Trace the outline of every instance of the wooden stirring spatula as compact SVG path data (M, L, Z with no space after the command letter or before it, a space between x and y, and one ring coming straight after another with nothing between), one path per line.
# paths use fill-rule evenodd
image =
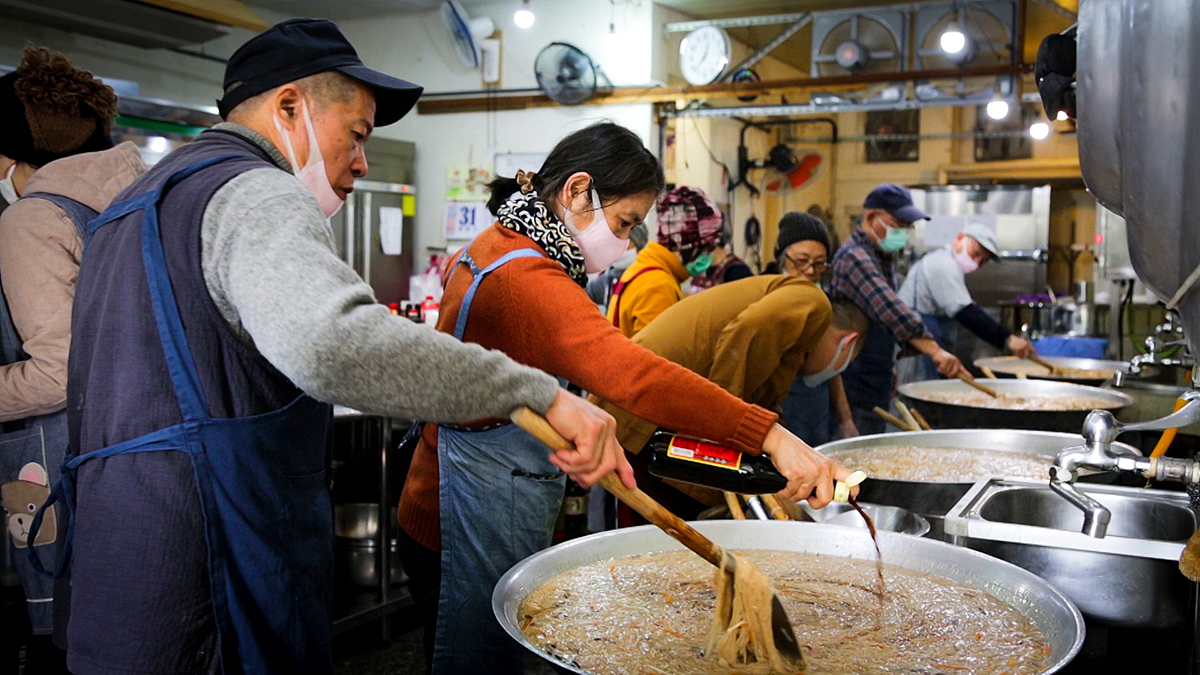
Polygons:
M1030 360L1048 369L1050 376L1060 376L1064 370L1060 367L1052 364L1036 354L1029 355L1029 360Z
M999 398L999 393L993 389L980 383L968 375L963 374L959 374L957 378L970 386L994 398Z
M721 547L697 531L640 489L628 489L617 474L611 472L599 482L603 487L635 511L704 559L719 568L724 564L725 571L732 577L736 567L736 559ZM551 449L573 449L574 445L558 433L545 418L528 408L522 407L512 413L511 418L515 424ZM772 635L776 649L783 655L799 663L805 662L790 621L782 604L777 595L773 593L771 608Z

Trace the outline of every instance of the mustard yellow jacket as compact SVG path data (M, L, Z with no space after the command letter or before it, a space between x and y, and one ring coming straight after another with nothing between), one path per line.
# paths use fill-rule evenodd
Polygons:
M635 260L622 275L618 283L628 284L618 295L615 291L609 301L607 317L624 336L633 337L667 309L684 298L680 284L688 279L689 275L677 255L657 242L651 242L641 250Z

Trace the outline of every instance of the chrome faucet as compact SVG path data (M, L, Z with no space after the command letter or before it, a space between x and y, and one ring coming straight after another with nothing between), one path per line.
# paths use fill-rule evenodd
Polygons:
M1181 396L1187 403L1177 411L1157 420L1128 424L1121 423L1107 410L1094 410L1086 417L1083 427L1084 444L1063 449L1058 454L1051 470L1050 488L1084 512L1085 516L1082 532L1091 537L1104 538L1111 515L1108 509L1092 498L1078 491L1073 484L1078 477L1081 469L1138 473L1150 479L1186 483L1200 483L1200 461L1163 457L1147 457L1116 454L1110 445L1125 431L1162 430L1183 427L1200 421L1200 390L1193 388Z

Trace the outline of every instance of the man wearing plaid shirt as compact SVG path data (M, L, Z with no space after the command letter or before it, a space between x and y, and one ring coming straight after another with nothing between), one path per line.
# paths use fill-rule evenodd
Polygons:
M861 354L842 375L855 424L862 434L885 433L885 423L872 413L874 407L889 408L895 384L894 371L897 344L908 346L930 357L942 375L952 377L967 372L958 358L939 346L916 312L901 301L896 292L898 281L892 259L893 254L904 248L913 222L930 217L914 206L910 193L903 186L887 183L873 189L864 202L864 212L861 223L833 257L830 268L832 277L827 290L830 299L849 301L861 309L871 322Z

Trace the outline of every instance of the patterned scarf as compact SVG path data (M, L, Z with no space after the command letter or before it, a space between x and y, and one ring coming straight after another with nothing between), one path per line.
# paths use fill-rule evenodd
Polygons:
M583 257L572 235L563 223L534 192L525 193L518 191L511 196L499 207L498 220L502 226L530 238L553 260L561 265L570 277L582 287L586 287L587 279Z

